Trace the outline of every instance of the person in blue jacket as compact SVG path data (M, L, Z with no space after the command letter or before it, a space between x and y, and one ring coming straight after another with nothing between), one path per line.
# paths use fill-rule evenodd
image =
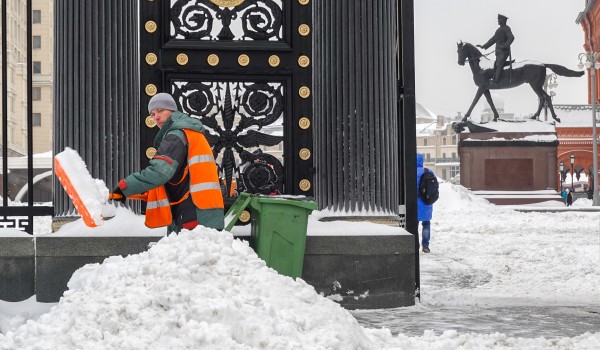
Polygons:
M433 205L429 205L423 202L423 200L417 195L418 221L422 223L422 239L421 243L423 253L430 253L429 245L430 239L430 222L432 218L433 209ZM417 179L416 190L418 194L419 191L419 185L421 177L424 171L423 162L424 164L423 154L417 153L416 157L417 161Z

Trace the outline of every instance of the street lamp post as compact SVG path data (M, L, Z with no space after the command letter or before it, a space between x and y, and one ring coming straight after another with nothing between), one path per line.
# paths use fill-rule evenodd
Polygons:
M563 180L564 164L561 162L559 166L560 175L560 192L562 195L563 189Z
M598 59L600 52L587 52L579 54L579 68L583 70L583 66L590 69L591 77L591 87L592 117L593 121L592 126L592 145L593 167L591 176L593 181L593 206L600 206L600 198L598 192L598 157L597 142L598 144L596 126L597 121L596 118L596 95L597 77L596 70L600 68L600 63ZM585 62L581 61L585 56Z
M572 179L571 188L571 193L574 192L573 177L574 179L574 171L575 155L571 154L570 156L571 172L571 181Z
M545 81L543 87L544 91L548 94L548 91L553 89L557 87L558 86L557 81L557 76L555 73L551 73L546 75ZM547 121L548 102L544 100L544 120ZM549 95L551 99L557 94L553 91L550 91Z

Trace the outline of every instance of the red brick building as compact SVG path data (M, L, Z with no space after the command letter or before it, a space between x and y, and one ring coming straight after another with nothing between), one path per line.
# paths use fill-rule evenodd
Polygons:
M586 75L588 82L588 105L570 105L554 106L563 123L557 124L556 129L559 144L557 154L557 170L560 163L564 164L565 172L570 172L571 168L570 159L571 154L575 156L574 170L576 179L584 173L591 183L593 177L589 176L592 171L593 156L592 149L592 114L591 103L594 98L598 109L600 106L600 90L599 79L593 82L589 68ZM586 0L584 8L575 21L582 26L584 37L584 46L582 51L589 52L600 52L600 0ZM596 96L592 96L592 84L596 84ZM600 114L597 108L597 119ZM597 121L597 126L600 126L600 122Z
M559 143L557 151L557 163L556 168L558 172L560 162L564 165L563 179L567 178L571 171L570 156L575 155L574 172L574 177L576 181L583 177L588 179L587 189L591 185L589 181L593 166L592 147L592 114L590 105L555 105L554 108L561 119L561 123L556 123L556 132ZM560 185L560 178L558 178L557 189ZM583 188L576 188L576 191L583 191Z

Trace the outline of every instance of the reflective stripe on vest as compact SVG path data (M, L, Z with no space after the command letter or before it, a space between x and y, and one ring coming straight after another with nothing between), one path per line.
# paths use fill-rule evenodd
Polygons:
M146 227L154 228L166 226L172 222L172 215L168 198L164 186L160 186L150 190L149 189L146 208L145 223Z
M186 135L188 142L188 162L190 178L190 190L194 204L200 209L220 209L224 208L224 203L216 165L211 148L206 139L202 133L186 129L183 129Z

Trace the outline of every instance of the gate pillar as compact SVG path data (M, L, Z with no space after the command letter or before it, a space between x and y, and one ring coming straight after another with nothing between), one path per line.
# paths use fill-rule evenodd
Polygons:
M315 64L314 82L315 96L314 102L315 126L314 131L316 174L316 197L321 209L328 208L334 211L358 212L363 211L383 212L397 217L399 185L398 142L402 142L398 133L397 90L397 0L329 0L314 2L315 36L314 48Z
M92 177L104 180L110 189L125 175L139 168L139 101L137 48L138 44L137 0L54 0L55 27L54 116L54 154L58 153L69 147L77 150L87 165ZM56 180L54 202L56 217L69 215L75 211L60 183Z

